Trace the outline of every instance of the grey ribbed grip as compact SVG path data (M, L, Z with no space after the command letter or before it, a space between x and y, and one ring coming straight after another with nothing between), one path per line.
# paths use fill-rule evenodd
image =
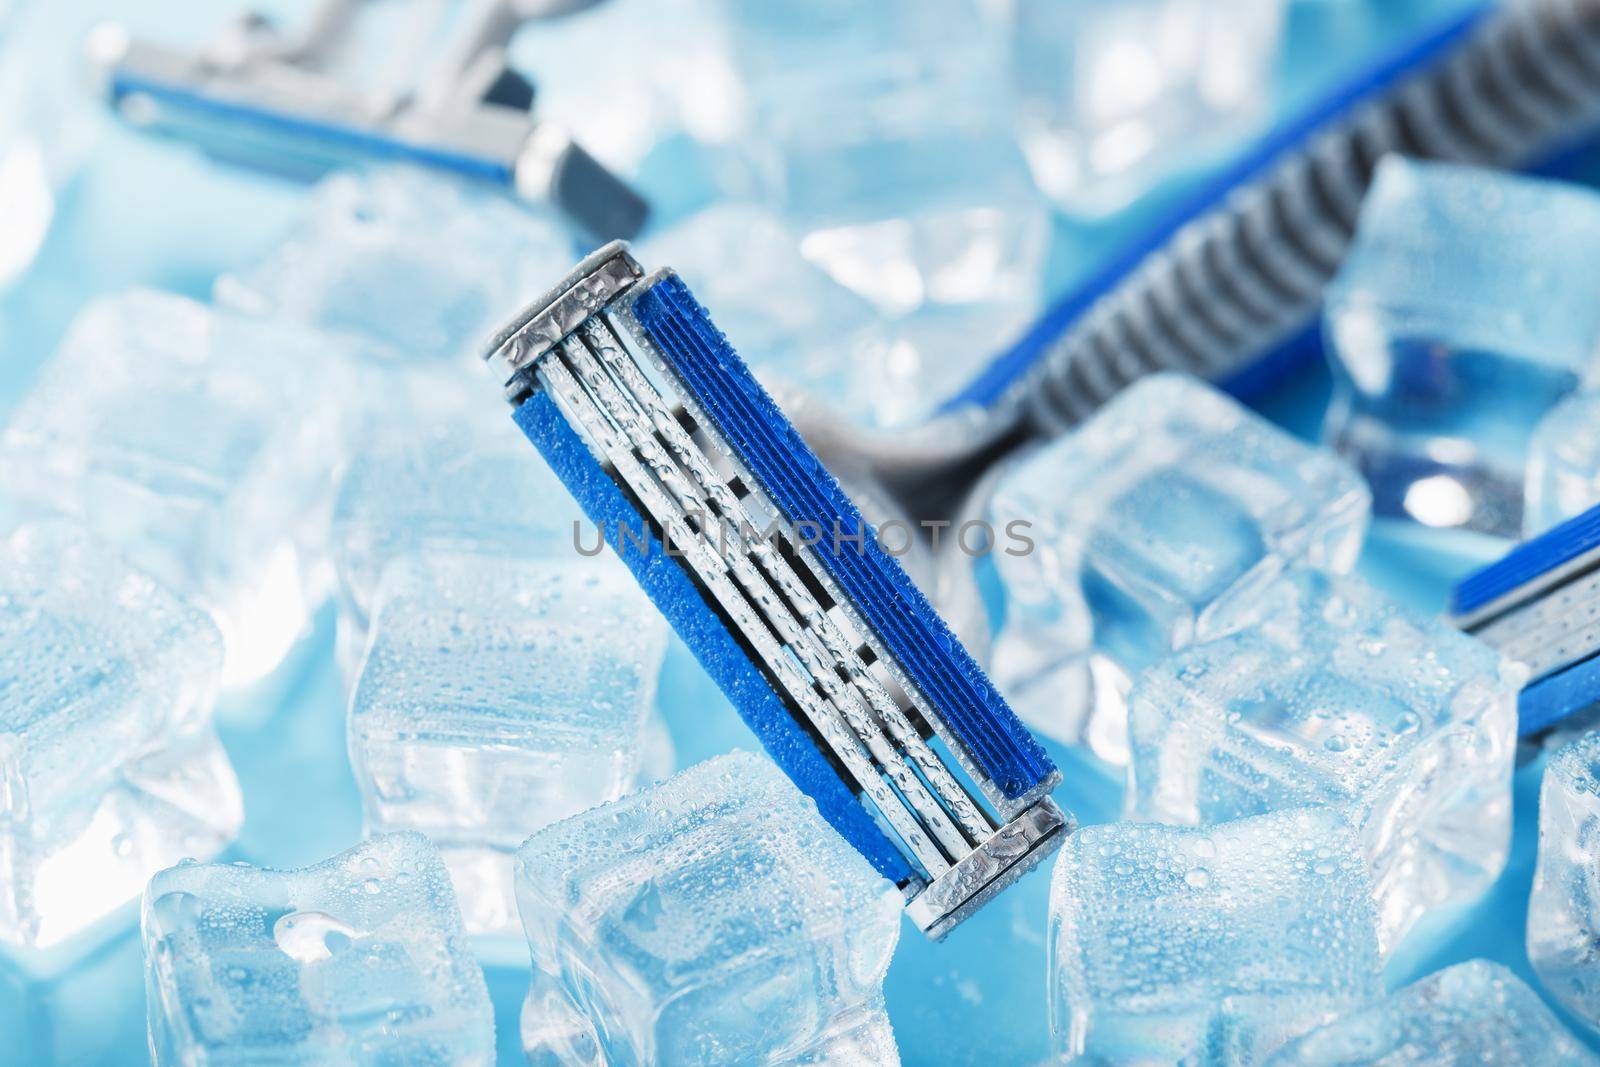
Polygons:
M1174 368L1215 380L1226 380L1309 324L1353 234L1357 211L1378 159L1388 151L1428 159L1506 166L1528 164L1600 120L1600 0L1527 0L1513 8L1491 14L1457 45L1386 91L1356 101L1215 207L1187 223L1068 328L1017 386L1015 396L1036 430L1049 436L1077 423L1138 376Z

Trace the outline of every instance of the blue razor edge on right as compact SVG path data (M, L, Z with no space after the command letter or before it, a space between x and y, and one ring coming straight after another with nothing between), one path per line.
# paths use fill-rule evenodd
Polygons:
M1074 824L1048 797L1061 773L775 404L679 278L668 270L648 277L622 244L614 242L588 258L553 291L515 317L492 341L486 357L503 367L514 419L596 523L644 531L641 539L609 538L639 582L791 780L815 800L823 817L879 871L902 887L912 919L937 939L1054 849ZM773 518L786 522L788 533L771 534ZM809 524L815 539L793 534ZM741 529L760 537L726 536Z
M1501 559L1464 578L1453 590L1450 615L1457 626L1529 666L1531 677L1519 696L1519 735L1535 735L1600 703L1600 509L1598 505L1513 548Z

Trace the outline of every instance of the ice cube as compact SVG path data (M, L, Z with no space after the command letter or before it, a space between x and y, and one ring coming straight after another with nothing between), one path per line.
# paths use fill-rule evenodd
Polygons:
M1122 208L1175 171L1213 161L1260 118L1280 42L1285 6L1283 0L1135 0L1109 4L1086 0L1018 0L1010 14L1012 65L1022 142L1038 186L1071 214L1094 217Z
M1333 810L1312 808L1248 818L1202 830L1124 823L1088 827L1069 838L1056 862L1051 889L1049 995L1051 1027L1057 1051L1097 1062L1254 1064L1285 1041L1383 993L1372 887L1352 831Z
M1600 504L1600 391L1588 390L1569 396L1549 412L1536 426L1530 447L1525 486L1524 537L1531 537Z
M536 974L523 1021L524 1044L534 1062L572 1062L586 1054L619 1063L813 1063L853 1046L895 1063L883 1015L881 985L899 933L899 894L827 826L814 806L765 758L738 752L697 765L661 784L546 828L524 844L517 857L517 896Z
M1372 871L1386 948L1394 945L1428 908L1471 898L1493 883L1506 863L1511 833L1511 777L1515 748L1517 694L1525 674L1489 646L1436 620L1409 612L1354 577L1333 578L1316 571L1296 570L1256 593L1251 609L1265 618L1235 633L1186 648L1140 675L1130 699L1129 815L1139 819L1201 826L1280 809L1322 804L1340 809L1356 829Z
M447 871L425 836L403 833L376 837L323 862L299 870L279 871L238 864L183 864L155 875L145 892L143 910L150 1047L155 1066L257 1062L440 1065L488 1065L494 1061L493 1013L481 969L469 952Z
M388 568L379 591L371 638L349 709L349 750L370 833L412 828L430 835L451 871L469 933L501 933L518 929L512 886L512 853L528 835L549 823L621 796L640 782L653 720L653 703L667 640L666 623L619 561L609 554L592 560L522 560L512 556L407 557Z
M502 321L569 269L574 256L572 240L548 214L441 175L401 167L357 174L339 173L323 181L314 191L306 215L296 231L260 263L217 282L217 301L245 312L372 338L400 357L422 360L469 359Z
M1575 187L1463 166L1406 161L1392 156L1381 161L1361 212L1356 239L1326 297L1326 324L1336 392L1325 423L1325 437L1366 474L1378 514L1406 517L1430 527L1462 527L1513 537L1522 527L1522 488L1529 438L1539 418L1595 369L1600 309L1586 280L1593 247L1600 241L1600 197Z
M1209 632L1229 601L1245 597L1292 564L1345 572L1355 561L1367 525L1368 495L1358 476L1334 455L1298 441L1196 379L1167 374L1149 377L1130 387L1076 431L1026 458L999 477L985 516L996 531L1018 524L1031 549L1014 540L978 562L998 579L1005 613L993 646L992 676L1020 713L1045 734L1088 746L1111 763L1127 762L1125 698L1130 678L1145 666Z
M239 786L209 720L222 664L221 639L209 618L64 520L22 527L0 546L0 826L0 948L51 950L133 900L151 874L187 856L212 857L232 839L243 822Z
M1600 1060L1576 1040L1534 992L1503 965L1479 959L1457 964L1435 973L1294 1041L1271 1059L1271 1067L1465 1067L1488 1064L1533 1067L1590 1067Z
M225 682L245 682L271 671L302 632L329 585L323 542L342 406L353 392L351 349L322 334L236 317L174 295L134 290L96 301L83 312L0 438L0 457L9 473L7 489L27 504L77 515L142 568L211 611L225 637Z
M1032 318L1051 221L1014 137L1004 86L1000 43L967 0L914 3L902 0L864 6L844 0L792 0L754 5L723 0L734 59L751 101L752 129L745 141L760 195L800 237L802 255L866 298L904 330L892 359L904 367L905 394L897 422L927 415L964 384Z
M1600 1026L1600 959L1594 948L1600 941L1600 730L1586 734L1555 751L1544 772L1539 803L1539 841L1537 866L1528 910L1527 955L1545 988L1560 1003L1591 1026Z
M391 373L366 402L334 504L330 540L339 598L338 653L348 678L352 676L365 647L374 594L386 565L404 555L445 552L506 558L578 560L597 545L597 529L586 522L566 489L512 422L509 408L475 376L463 376L453 370Z

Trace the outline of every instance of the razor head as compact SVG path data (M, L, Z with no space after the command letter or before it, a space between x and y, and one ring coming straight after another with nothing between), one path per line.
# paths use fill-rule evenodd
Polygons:
M909 915L937 939L1057 847L1075 825L1048 797L1061 774L768 396L676 275L667 270L648 276L620 242L591 255L551 293L508 322L485 355L503 374L514 416L778 763L841 835L907 894Z
M1519 696L1519 735L1539 734L1565 719L1600 704L1600 507L1595 507L1512 549L1504 558L1464 578L1453 591L1450 615L1455 625L1529 668L1529 680Z
M246 15L209 47L193 52L131 37L118 25L102 25L91 36L88 49L107 102L119 116L140 129L188 141L218 159L297 178L315 178L335 169L367 162L406 163L489 184L531 202L549 203L592 239L632 237L648 215L646 202L553 123L536 120L533 85L507 64L505 46L524 20L546 15L546 6L498 0L477 4L384 5L371 0L324 0L302 35L288 36L262 15ZM373 26L389 31L374 41Z

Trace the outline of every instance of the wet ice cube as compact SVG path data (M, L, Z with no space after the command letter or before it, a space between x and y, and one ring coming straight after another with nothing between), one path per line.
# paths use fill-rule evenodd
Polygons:
M881 984L899 933L899 894L824 823L816 808L764 757L736 753L699 764L663 783L554 825L531 837L517 855L517 896L536 974L523 1024L524 1044L534 1062L566 1062L594 1054L608 1062L719 1063L807 1063L873 1033L882 1010Z
M386 565L408 554L453 553L497 557L579 559L578 542L590 552L598 536L559 480L511 420L508 408L498 397L455 375L423 371L394 377L370 401L349 446L351 454L334 503L330 540L339 598L338 643L340 662L351 677L365 647L374 594Z
M1483 1064L1564 1067L1590 1067L1600 1060L1574 1038L1533 990L1501 964L1479 959L1448 967L1296 1040L1272 1058L1271 1067L1468 1067Z
M506 556L437 556L403 558L388 569L380 589L371 640L349 708L349 749L370 833L403 829L425 831L440 849L453 878L469 932L514 932L517 921L512 888L512 853L528 835L549 823L623 795L639 783L653 720L654 695L667 641L666 623L619 561L607 555L591 560L528 561Z
M250 1062L448 1065L487 1065L495 1061L492 1010L481 969L469 952L448 875L432 845L419 833L378 836L319 864L283 872L240 864L183 864L155 875L145 892L143 910L150 1048L156 1066Z
M1284 0L1137 0L1108 4L1085 0L1021 0L1012 7L1009 24L1018 121L1027 157L1039 187L1072 214L1096 216L1121 208L1176 171L1213 161L1260 117L1281 36Z
M1098 1062L1258 1064L1277 1045L1383 992L1377 928L1370 881L1353 834L1336 812L1315 808L1269 814L1202 830L1124 823L1088 827L1069 838L1056 862L1051 889L1049 1001L1056 1050Z
M334 175L317 186L300 226L260 263L217 282L218 301L246 312L371 337L402 357L425 360L471 357L501 322L571 267L574 242L550 216L496 194L438 174L395 168Z
M351 350L322 334L239 318L177 296L149 291L134 291L98 300L81 313L33 390L23 399L0 440L11 492L29 504L78 516L140 566L211 611L223 633L227 655L225 682L247 681L266 673L279 662L327 591L324 539L330 480L339 433L340 405L350 394Z
M1326 321L1336 392L1325 426L1325 437L1360 468L1372 485L1376 512L1410 518L1427 526L1463 527L1511 536L1522 527L1522 485L1530 435L1542 415L1593 371L1600 337L1600 309L1585 278L1592 249L1600 238L1600 197L1575 187L1463 166L1412 162L1389 156L1381 163L1362 208L1356 238L1326 298Z
M1129 680L1141 668L1208 632L1227 602L1247 595L1291 564L1348 571L1359 549L1367 521L1368 495L1356 474L1329 452L1305 445L1196 379L1158 374L1127 389L1076 431L1028 457L1000 476L985 516L997 531L1021 522L1032 549L996 552L978 562L999 580L1005 613L993 649L993 676L1015 707L1041 731L1069 742L1087 742L1102 759L1127 762L1124 701ZM1097 685L1085 679L1092 667Z
M133 899L152 873L187 856L210 858L232 840L242 821L239 786L209 721L222 665L221 639L209 618L64 520L22 527L0 545L0 840L0 948L31 950L55 947Z
M1298 569L1253 596L1264 619L1235 633L1186 648L1140 675L1130 699L1129 815L1139 819L1184 824L1211 824L1270 811L1319 804L1339 808L1355 827L1372 868L1386 947L1393 945L1426 909L1476 896L1498 877L1506 861L1511 831L1511 774L1515 748L1516 698L1524 674L1489 646L1438 621L1403 609L1358 579Z
M1540 793L1538 859L1528 913L1527 954L1543 985L1555 999L1591 1026L1600 1026L1600 960L1593 947L1600 942L1600 731L1587 733L1556 751L1545 769Z
M1588 390L1572 395L1553 408L1536 426L1529 452L1525 486L1524 537L1531 537L1600 504L1600 391Z

